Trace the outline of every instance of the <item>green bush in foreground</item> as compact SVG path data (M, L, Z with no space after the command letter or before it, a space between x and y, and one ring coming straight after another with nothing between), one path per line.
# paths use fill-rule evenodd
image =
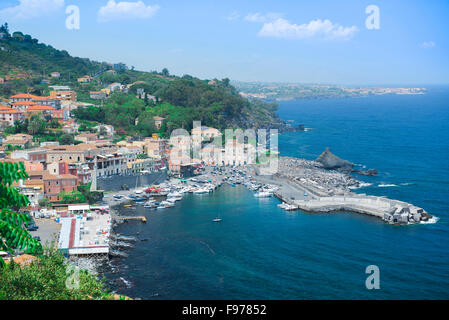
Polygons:
M0 270L0 300L78 300L101 299L112 299L113 297L106 290L103 281L98 279L93 275L84 270L79 270L79 276L76 276L74 269L69 266L62 254L55 249L46 249L43 255L27 266L21 266L15 263L10 263Z

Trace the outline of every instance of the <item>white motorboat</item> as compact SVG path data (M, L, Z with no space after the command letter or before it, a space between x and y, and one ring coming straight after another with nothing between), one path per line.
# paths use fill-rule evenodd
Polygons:
M254 195L255 197L262 198L271 197L272 195L273 194L269 192L265 192L261 191L263 192L259 192Z

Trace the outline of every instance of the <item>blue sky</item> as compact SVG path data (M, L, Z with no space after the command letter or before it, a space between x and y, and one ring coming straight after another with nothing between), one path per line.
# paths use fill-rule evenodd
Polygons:
M69 51L72 55L110 62L123 62L140 70L160 70L166 66L171 73L179 75L188 74L208 79L229 77L234 80L371 85L375 84L396 85L449 84L449 3L445 1L332 1L328 0L302 1L273 1L151 0L0 0L0 23L7 21L12 31L19 30L55 47ZM66 9L71 4L80 8L80 30L69 30L65 27ZM368 30L364 24L368 16L364 9L369 5L376 5L380 12L380 30Z

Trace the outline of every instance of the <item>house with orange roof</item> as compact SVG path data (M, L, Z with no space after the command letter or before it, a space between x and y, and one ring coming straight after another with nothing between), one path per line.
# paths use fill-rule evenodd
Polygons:
M11 107L14 109L25 111L31 106L39 105L35 102L31 101L18 101L16 102L11 103Z
M79 78L76 80L80 83L89 83L94 79L91 76L87 75L84 76Z
M61 99L57 98L53 98L49 96L47 97L36 97L32 99L32 102L36 102L38 105L49 106L59 109L61 108Z
M49 106L35 105L31 105L33 106L29 106L27 110L27 116L30 117L35 114L37 114L41 113L45 116L53 116L53 112L57 109L56 108Z
M32 101L33 98L36 98L36 96L30 94L20 93L21 94L17 94L10 97L10 103L26 101L28 102Z
M9 124L7 125L13 126L15 121L21 121L25 118L24 113L23 111L10 108L1 106L3 107L0 107L0 121L4 121L5 122Z

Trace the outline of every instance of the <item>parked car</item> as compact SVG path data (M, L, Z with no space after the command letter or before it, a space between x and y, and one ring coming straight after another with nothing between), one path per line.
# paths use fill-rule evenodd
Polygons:
M39 227L38 226L34 224L35 225L29 225L27 228L28 231L34 231L38 230Z

